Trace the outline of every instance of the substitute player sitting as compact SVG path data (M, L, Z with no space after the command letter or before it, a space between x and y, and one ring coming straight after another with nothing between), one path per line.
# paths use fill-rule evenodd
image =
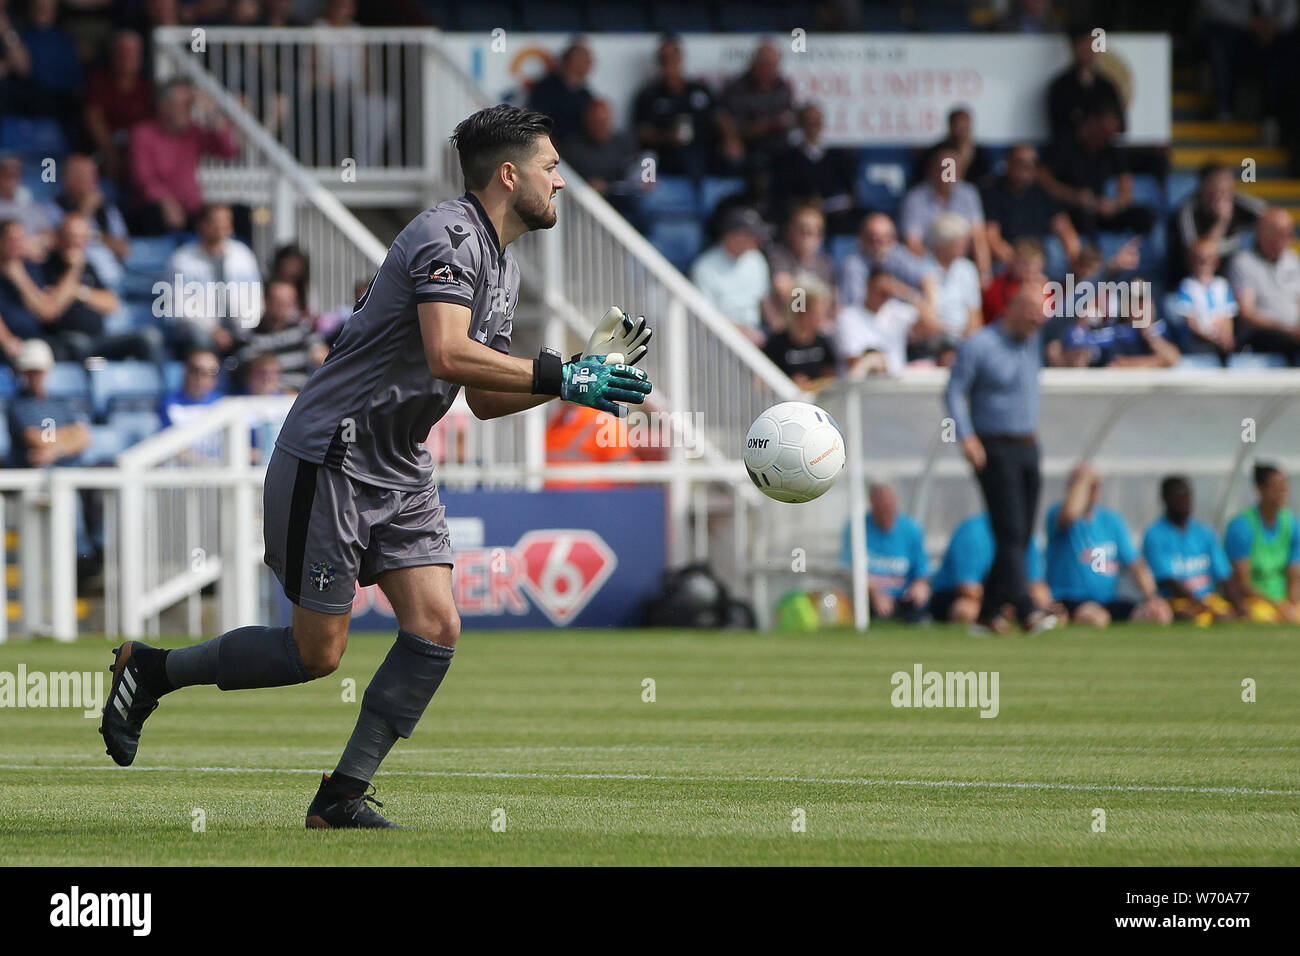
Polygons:
M1165 511L1148 529L1143 539L1143 554L1155 578L1161 595L1168 600L1177 620L1192 620L1201 626L1235 617L1233 607L1216 589L1225 584L1231 573L1228 561L1211 528L1192 517L1193 501L1190 482L1181 476L1168 476L1161 482L1160 491Z
M365 691L357 724L333 773L324 776L305 816L308 828L393 828L371 805L370 782L396 740L410 736L450 666L461 625L452 594L452 550L430 456L422 443L463 387L469 407L480 420L508 415L556 398L618 414L652 391L645 371L633 367L645 353L650 331L614 308L590 339L585 354L567 362L547 349L534 360L508 355L521 274L509 247L520 235L556 224L555 196L564 187L548 116L502 104L474 113L453 133L467 192L421 213L402 229L320 368L311 375L284 423L267 469L264 514L265 556L293 605L291 627L247 626L193 646L167 651L129 640L116 650L113 681L101 727L109 755L122 766L134 760L143 723L164 695L189 685L212 684L225 691L297 684L328 675L338 667L345 648L355 587L377 582L397 614L396 641Z
M1259 497L1258 503L1242 512L1231 521L1225 531L1225 550L1233 568L1231 592L1239 609L1252 620L1267 623L1282 621L1300 624L1300 531L1295 513L1285 505L1289 495L1289 484L1285 474L1274 466L1261 464L1254 469L1254 481Z

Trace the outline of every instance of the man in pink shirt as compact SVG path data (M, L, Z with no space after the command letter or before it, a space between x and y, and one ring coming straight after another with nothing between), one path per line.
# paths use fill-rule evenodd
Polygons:
M192 116L196 99L194 90L187 81L177 80L167 84L159 91L156 118L137 123L130 132L129 171L134 197L135 233L150 235L192 228L193 219L204 203L197 175L199 161L205 153L229 159L238 154L239 146L229 123L212 111L204 109L196 119Z

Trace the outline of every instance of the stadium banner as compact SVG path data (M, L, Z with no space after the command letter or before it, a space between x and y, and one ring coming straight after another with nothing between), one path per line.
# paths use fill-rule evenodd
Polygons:
M666 563L664 489L659 486L614 489L523 491L458 491L441 489L454 554L453 591L458 611L466 628L625 627L640 624L642 602L657 592ZM396 627L394 612L379 587L358 587L353 606L352 630L392 630ZM289 623L291 606L281 592L282 621Z
M924 145L945 136L946 112L958 104L972 108L977 141L990 144L1047 140L1046 93L1051 78L1069 64L1069 48L1064 36L975 35L813 34L806 37L806 52L793 52L790 37L778 37L784 48L781 70L793 85L797 102L817 101L824 109L826 146ZM1107 33L1101 64L1128 100L1126 143L1161 144L1170 139L1170 38L1165 34ZM571 39L569 34L504 31L499 33L449 33L445 35L447 54L492 97L522 105L527 86L540 77ZM587 86L612 104L619 126L629 124L636 91L654 76L657 34L587 35L595 61ZM760 37L756 35L682 34L686 74L703 80L714 90L745 69Z

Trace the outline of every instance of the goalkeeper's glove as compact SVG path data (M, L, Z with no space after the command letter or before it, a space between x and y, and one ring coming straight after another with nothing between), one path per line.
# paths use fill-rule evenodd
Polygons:
M621 418L626 416L626 408L618 402L641 404L652 389L652 384L644 371L622 363L606 364L604 355L585 356L563 364L558 354L548 349L543 349L534 365L533 393L558 395L564 400L610 413Z
M653 331L647 326L645 317L641 316L634 320L619 307L612 306L589 338L581 357L598 356L613 357L622 356L622 363L633 367L645 356Z

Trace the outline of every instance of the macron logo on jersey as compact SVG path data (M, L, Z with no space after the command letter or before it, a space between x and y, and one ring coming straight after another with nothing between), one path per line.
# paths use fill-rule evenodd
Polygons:
M447 225L445 229L454 250L458 249L459 247L470 234L461 224Z

